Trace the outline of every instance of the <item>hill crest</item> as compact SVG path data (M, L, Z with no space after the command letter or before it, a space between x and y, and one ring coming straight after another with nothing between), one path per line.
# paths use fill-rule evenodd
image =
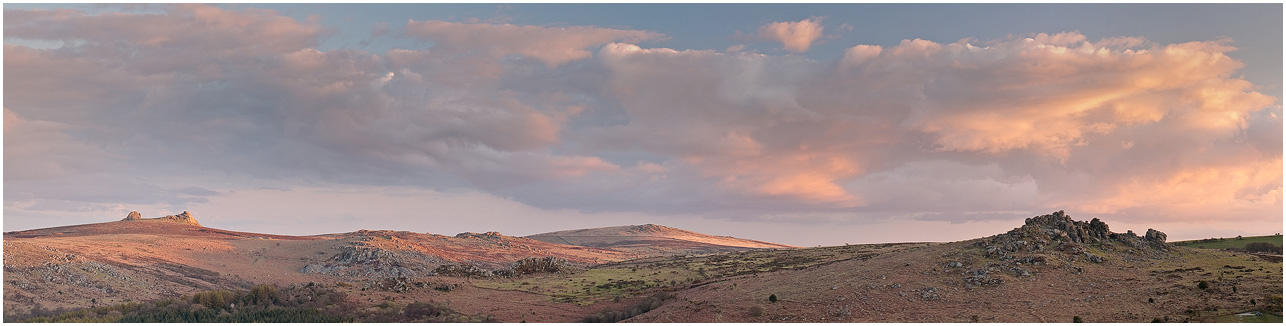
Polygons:
M724 236L709 235L656 224L644 224L570 230L550 232L526 236L528 238L546 242L600 248L604 248L637 252L652 252L667 251L673 253L702 253L732 251L748 249L782 249L795 247L775 243Z

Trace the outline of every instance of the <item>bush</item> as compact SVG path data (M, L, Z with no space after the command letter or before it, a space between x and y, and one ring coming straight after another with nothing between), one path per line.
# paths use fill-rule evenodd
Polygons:
M256 304L274 304L277 297L277 291L275 287L271 285L264 284L253 287L250 294L251 303Z
M416 302L407 305L404 309L404 316L413 320L417 320L426 317L438 317L442 315L445 307L441 307L435 304L431 303Z
M227 291L216 290L216 291L201 292L193 295L191 299L192 303L200 304L212 309L216 309L227 308L235 299L235 295Z
M603 311L596 314L583 318L580 322L597 323L613 323L627 319L642 314L660 307L664 301L674 297L667 293L657 293L636 304L619 311Z
M1283 252L1283 248L1270 243L1260 242L1255 242L1253 243L1249 243L1245 245L1244 250L1248 252L1252 252L1271 253L1281 254Z
M1083 319L1079 316L1074 316L1072 322L1075 323L1083 323Z
M1197 287L1200 289L1205 290L1209 288L1209 284L1207 281L1201 280L1203 281L1199 281Z
M770 294L769 298L768 299L771 303L775 303L778 301L778 297L774 294Z

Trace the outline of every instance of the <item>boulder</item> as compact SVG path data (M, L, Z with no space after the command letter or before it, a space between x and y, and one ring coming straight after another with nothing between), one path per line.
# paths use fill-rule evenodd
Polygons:
M1144 239L1149 243L1153 244L1166 245L1166 234L1160 231L1152 229L1148 229L1145 234Z
M136 211L132 211L127 214L127 216L122 221L140 220L142 219L140 213Z

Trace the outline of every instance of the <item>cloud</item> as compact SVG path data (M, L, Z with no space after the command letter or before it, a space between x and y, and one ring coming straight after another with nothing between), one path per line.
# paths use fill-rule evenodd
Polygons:
M1018 149L1033 149L1057 156L1065 156L1069 148L1083 141L1087 134L1106 133L1123 126L1152 123L1165 119L1189 125L1195 130L1222 131L1234 130L1243 124L1247 114L1274 104L1277 99L1255 92L1247 81L1226 77L1243 65L1224 54L1233 49L1219 42L1197 42L1134 48L1118 48L1114 39L1095 43L1084 41L1082 35L1065 33L994 41L989 44L977 45L965 41L949 44L940 44L919 40L908 41L873 57L871 48L854 47L844 61L849 62L859 57L870 67L908 67L893 73L903 76L933 76L933 80L922 82L924 99L916 101L915 116L909 122L921 131L937 135L935 143L943 150L1003 152ZM855 70L856 74L885 73L878 68ZM868 74L859 79L876 77Z
M429 21L412 21L407 22L405 33L411 36L435 42L435 49L486 56L496 59L509 55L519 55L536 59L551 67L559 66L568 62L586 58L591 55L589 48L616 41L637 42L661 38L661 34L647 31L614 29L583 26L557 27L527 26L506 24L470 23L459 23L433 20Z
M711 225L743 224L846 225L869 223L998 223L1062 208L1132 224L1193 221L1207 217L1260 225L1281 220L1281 125L1279 101L1238 76L1244 65L1228 56L1234 44L1226 40L1162 44L1138 38L1089 39L1075 32L943 43L911 38L892 46L854 45L839 58L823 62L806 56L639 46L635 43L663 37L653 32L584 26L566 27L412 21L399 37L414 37L428 47L381 52L317 48L327 31L313 19L296 20L267 10L160 5L159 11L92 14L73 10L5 10L7 37L66 41L54 48L5 43L5 216L31 226L65 212L81 219L138 206L154 211L212 204L262 188L398 187L433 192L474 192L547 211L572 210L585 219L619 213L700 217ZM249 32L260 29L272 31L262 38ZM352 206L366 199L350 196Z
M760 27L759 32L759 37L763 39L781 42L784 48L792 52L800 53L805 52L809 49L812 43L823 36L823 28L820 23L820 19L813 18L809 18L796 22L774 22Z

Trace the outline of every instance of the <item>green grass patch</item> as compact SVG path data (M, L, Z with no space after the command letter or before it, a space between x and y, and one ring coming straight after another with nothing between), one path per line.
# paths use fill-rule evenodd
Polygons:
M1273 244L1281 248L1283 241L1281 235L1270 235L1268 236L1260 236L1242 237L1241 239L1233 238L1218 238L1172 242L1171 244L1187 247L1206 249L1240 249L1251 243L1260 242Z
M548 274L529 277L506 279L488 279L475 281L473 285L484 288L499 290L514 290L547 295L557 302L566 302L584 305L604 300L611 300L618 296L632 296L642 294L650 289L688 284L693 280L701 278L697 272L680 268L643 268L616 266L595 268L572 274Z

